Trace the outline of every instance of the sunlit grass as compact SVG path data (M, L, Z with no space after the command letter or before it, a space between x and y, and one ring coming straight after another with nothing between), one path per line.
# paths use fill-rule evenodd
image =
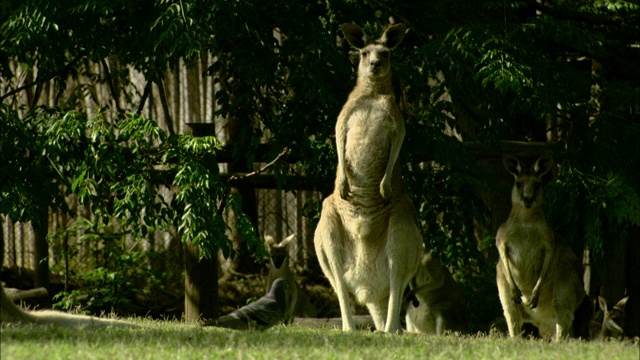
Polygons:
M498 336L451 336L437 337L412 334L396 335L364 331L348 333L333 329L319 329L278 326L262 332L243 332L214 328L204 328L173 321L133 320L142 326L136 329L111 328L101 329L62 329L42 326L4 327L1 331L1 359L8 359L235 359L570 359L639 359L638 345L631 342L585 342L573 340L560 343L526 339L514 340Z

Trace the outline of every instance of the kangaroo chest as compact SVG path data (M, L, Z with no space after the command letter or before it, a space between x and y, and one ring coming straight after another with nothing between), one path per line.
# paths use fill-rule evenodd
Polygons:
M345 164L350 183L354 186L378 186L386 168L389 158L392 137L397 130L396 122L389 112L389 106L396 106L392 96L378 96L376 97L365 97L358 99L352 107L342 111L348 111L346 122Z
M546 224L534 223L525 223L511 226L506 233L506 248L511 272L515 282L525 295L532 290L540 275L545 256L550 256L553 254L546 254L549 248L546 244L552 240L550 232Z

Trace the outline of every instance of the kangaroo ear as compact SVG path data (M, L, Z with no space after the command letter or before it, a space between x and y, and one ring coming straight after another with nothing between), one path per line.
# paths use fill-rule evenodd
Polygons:
M368 40L366 35L362 29L357 25L349 23L344 23L341 27L342 31L346 38L349 43L354 47L360 49L364 47Z
M279 243L280 247L286 247L291 242L294 237L295 239L296 234L295 233L290 235L284 239Z
M522 171L522 165L519 160L515 157L510 155L504 155L503 158L503 163L505 167L508 172L515 176L518 176Z
M384 45L390 49L396 48L402 41L406 33L408 28L405 24L400 23L391 26L385 31L379 41Z
M629 297L630 296L626 296L617 303L614 306L614 308L621 310L624 310L624 308Z
M274 238L270 235L265 235L264 238L265 241L268 246L271 247L275 244L275 242Z
M605 299L601 296L598 296L598 301L600 309L606 314L608 311L608 306Z
M426 266L427 265L433 261L433 256L431 252L426 250L422 257L421 262L421 264Z
M551 157L546 157L546 156L538 159L535 163L534 167L534 171L538 177L540 177L544 175L551 170L552 165L553 161Z

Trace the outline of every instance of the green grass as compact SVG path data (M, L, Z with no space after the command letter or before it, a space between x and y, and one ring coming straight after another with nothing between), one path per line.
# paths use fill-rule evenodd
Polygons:
M526 339L514 340L498 336L451 336L437 337L412 334L394 335L362 331L347 333L338 330L280 326L261 332L244 332L213 328L204 328L171 321L134 320L143 327L136 329L107 328L103 329L64 329L40 326L4 327L0 330L1 338L0 356L3 360L24 359L258 359L471 359L634 359L639 359L638 345L631 342L584 342L573 340L560 343Z

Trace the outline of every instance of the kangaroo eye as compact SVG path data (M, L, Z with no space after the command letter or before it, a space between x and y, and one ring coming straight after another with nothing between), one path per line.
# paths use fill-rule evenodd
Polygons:
M515 183L518 189L522 189L523 185L523 183L524 182L518 181Z
M365 57L370 53L367 51L362 51L361 55L364 57Z

